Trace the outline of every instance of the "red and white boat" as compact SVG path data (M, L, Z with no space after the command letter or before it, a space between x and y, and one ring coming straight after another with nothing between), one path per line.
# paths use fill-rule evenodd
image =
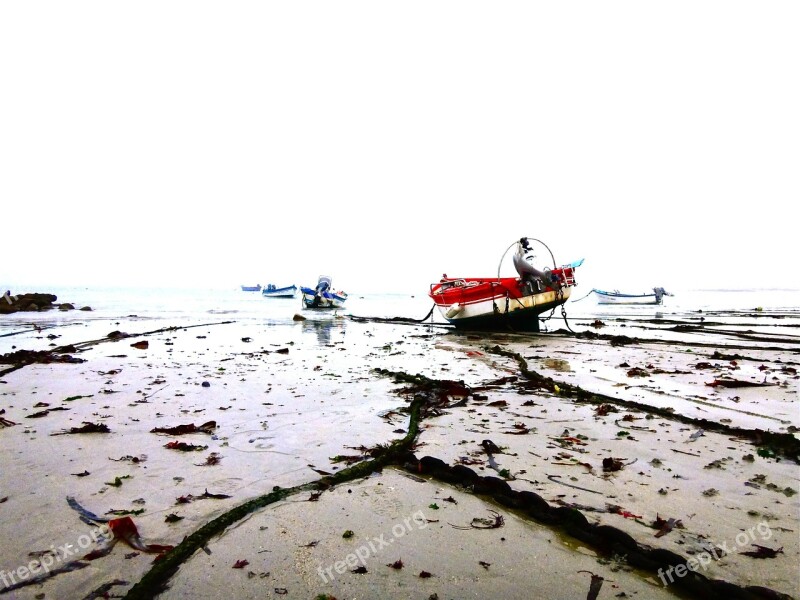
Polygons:
M438 283L432 284L429 294L445 320L459 328L477 330L539 331L539 315L563 305L570 296L572 288L576 285L574 270L582 264L583 260L559 267L546 267L540 270L532 266L533 252L529 242L537 242L546 248L552 259L552 253L543 242L530 238L522 238L510 245L499 262L501 266L509 250L516 245L513 262L519 277L500 277L500 267L496 278L452 278L444 275Z

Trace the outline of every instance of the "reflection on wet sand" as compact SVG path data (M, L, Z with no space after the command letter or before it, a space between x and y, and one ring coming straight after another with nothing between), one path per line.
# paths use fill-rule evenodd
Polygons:
M301 322L304 334L312 332L316 335L319 346L328 346L332 344L332 333L338 332L343 335L346 321L345 319L333 314L326 314L325 317L320 317L306 320Z

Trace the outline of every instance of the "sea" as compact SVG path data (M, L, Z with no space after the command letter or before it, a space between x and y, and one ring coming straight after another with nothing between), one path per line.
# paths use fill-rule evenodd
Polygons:
M263 297L260 292L244 292L238 287L183 289L77 286L13 290L12 293L43 292L55 294L59 303L71 303L76 309L67 311L21 312L0 316L0 337L31 326L52 327L134 318L153 322L151 328L230 320L240 322L267 323L273 326L292 326L297 315L312 319L326 319L335 315L385 319L403 318L446 326L446 322L433 305L425 290L406 293L350 293L345 307L336 311L310 311L302 308L299 296L293 299ZM701 289L671 290L672 295L665 298L662 306L600 305L591 290L582 290L578 285L564 307L555 311L545 323L545 330L563 326L565 314L569 323L580 325L588 321L621 319L678 321L682 320L727 319L732 322L760 317L775 320L780 326L795 327L800 325L800 289ZM81 311L81 307L90 307L92 311Z

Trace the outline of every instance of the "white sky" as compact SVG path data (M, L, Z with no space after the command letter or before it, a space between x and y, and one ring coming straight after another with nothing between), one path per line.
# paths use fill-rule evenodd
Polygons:
M559 264L586 258L578 274L581 286L637 292L653 287L799 287L797 202L800 197L800 2L788 1L474 2L470 1L258 2L102 2L2 2L0 14L0 286L77 284L215 286L261 283L313 285L320 273L333 275L334 286L351 292L424 291L440 276L491 276L506 246L524 234L547 242Z

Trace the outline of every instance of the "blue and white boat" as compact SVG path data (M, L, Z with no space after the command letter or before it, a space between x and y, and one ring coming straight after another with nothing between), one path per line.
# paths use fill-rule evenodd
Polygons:
M247 292L256 292L261 291L262 288L260 284L256 284L255 286L241 285L241 290Z
M671 296L663 287L655 287L652 293L642 294L628 294L622 293L616 290L611 292L595 289L591 290L597 295L599 304L613 304L636 305L662 305L664 296Z
M302 295L302 304L304 308L323 309L342 308L347 298L347 293L340 291L334 291L332 288L332 281L330 277L326 276L320 276L316 288L300 287Z
M263 288L261 296L275 298L295 298L298 287L295 285L284 287L277 287L273 284L269 284Z

